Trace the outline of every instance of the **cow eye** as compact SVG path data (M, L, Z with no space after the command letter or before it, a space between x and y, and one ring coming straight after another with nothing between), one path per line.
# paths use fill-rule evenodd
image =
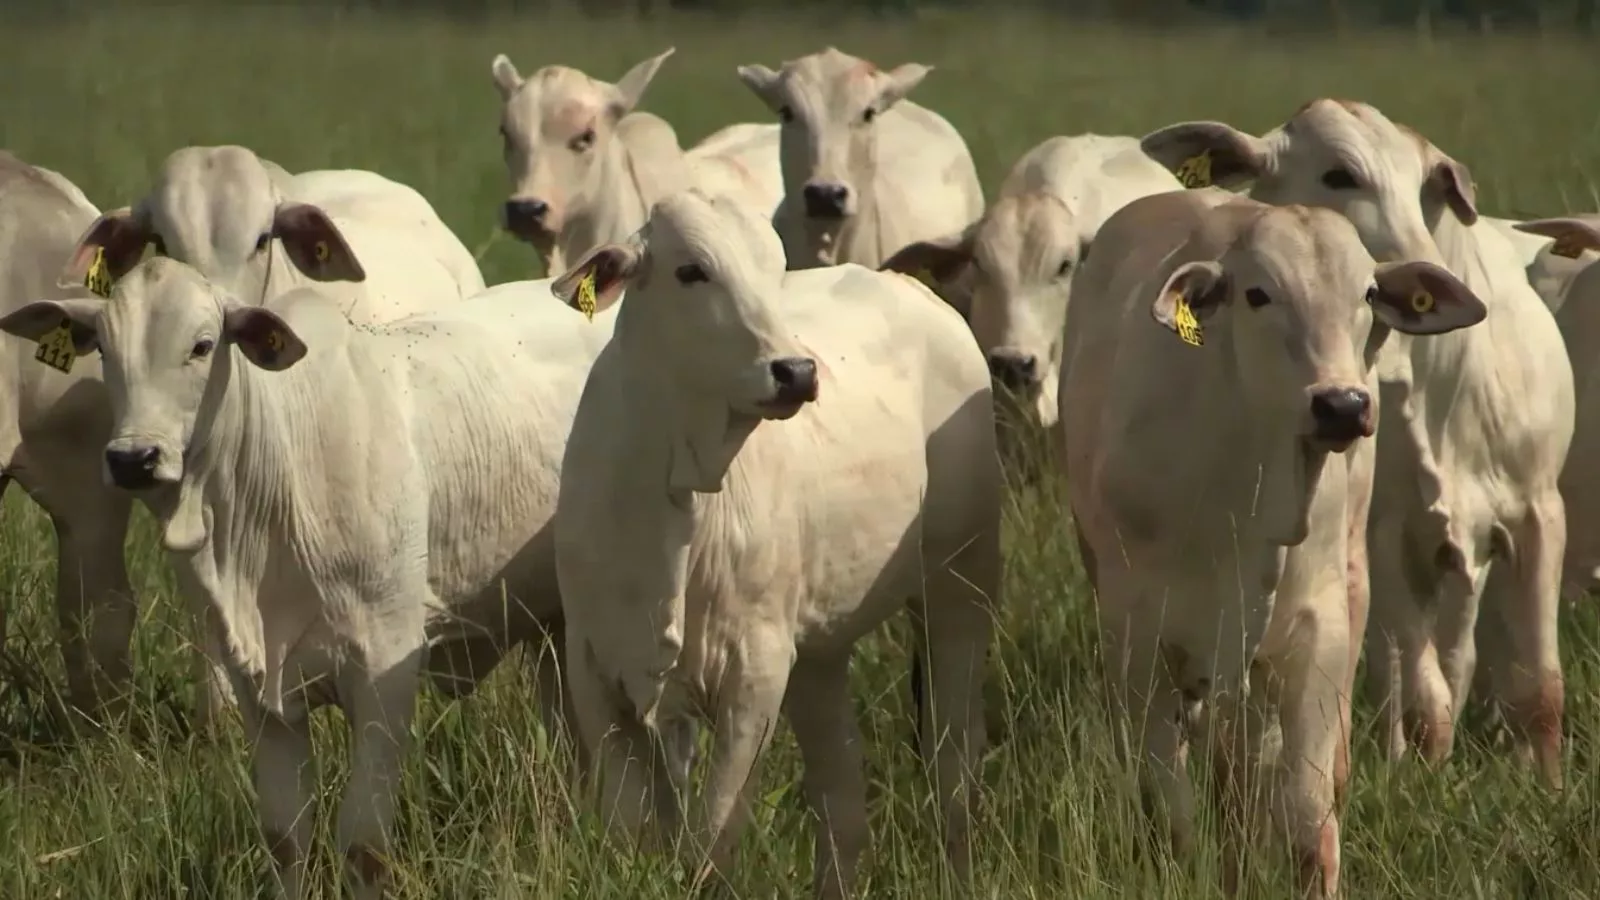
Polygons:
M255 246L255 252L259 253L265 250L271 239L271 232L264 232L259 236Z
M686 286L698 282L708 282L709 278L703 268L697 264L687 264L678 267L675 271L675 276L680 283Z
M1254 309L1260 308L1266 305L1270 302L1270 297L1265 291L1259 288L1249 288L1246 293L1246 300L1249 306Z
M1377 301L1379 293L1378 288L1375 284L1368 287L1365 294L1364 300L1369 306L1374 304Z
M214 342L209 339L203 339L196 342L191 349L191 358L196 359L200 359L209 355L212 351L214 347Z
M1347 169L1341 167L1328 170L1321 177L1322 183L1327 187L1334 190L1348 190L1357 188L1359 185L1354 175Z
M869 107L862 113L862 119L863 123L870 124L875 118L877 114L876 108Z
M1068 274L1072 267L1072 261L1069 259L1065 259L1060 264L1056 272L1056 277L1059 278L1064 277Z
M790 106L786 105L778 109L778 116L781 122L789 123L794 121L794 113Z
M587 150L594 145L596 137L595 131L591 126L572 140L571 147L576 152L582 152Z

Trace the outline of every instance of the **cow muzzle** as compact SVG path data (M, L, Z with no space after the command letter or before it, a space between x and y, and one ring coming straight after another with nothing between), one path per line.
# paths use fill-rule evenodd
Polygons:
M771 419L786 419L796 415L805 404L818 399L820 384L815 360L805 357L787 357L773 360L769 363L769 370L774 388L771 398L757 405L762 416Z
M158 485L157 473L162 461L162 450L155 445L138 445L129 447L108 447L104 452L106 470L112 483L118 488L131 491L145 490Z
M1357 440L1374 434L1376 425L1371 395L1365 388L1353 387L1321 388L1312 392L1309 403L1312 426L1312 440L1335 452L1342 452Z

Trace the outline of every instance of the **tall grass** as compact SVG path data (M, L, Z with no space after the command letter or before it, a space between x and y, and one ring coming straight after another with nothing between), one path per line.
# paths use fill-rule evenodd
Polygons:
M1364 98L1419 129L1473 168L1485 212L1522 216L1599 207L1589 175L1600 161L1600 71L1588 46L1556 36L1430 39L1382 32L1326 39L1215 29L1146 35L1051 19L954 14L892 24L809 18L724 22L679 15L652 22L497 17L466 24L348 13L128 11L121 4L69 24L5 23L0 37L0 145L67 175L106 208L138 197L164 155L182 144L243 143L291 169L363 166L416 186L482 259L490 283L539 274L527 249L495 238L494 212L505 193L489 59L504 50L525 70L559 61L610 79L669 44L678 48L644 99L691 143L726 122L766 118L732 73L738 62L775 62L831 44L889 65L913 59L937 66L915 96L960 127L991 187L1026 148L1053 133L1140 133L1179 119L1212 118L1263 131L1316 95ZM142 516L130 549L144 613L137 640L138 722L126 733L74 745L55 741L44 696L8 681L0 696L0 898L255 897L268 861L255 831L246 748L235 726L211 744L188 735L187 620L151 531ZM978 876L984 897L1213 897L1218 861L1205 832L1193 864L1168 868L1142 851L1143 821L1111 749L1083 585L1056 486L1013 492L1006 505L1007 604L990 694L1000 743L988 757ZM401 897L668 898L685 892L666 860L633 857L605 841L589 815L569 797L538 725L527 674L514 658L474 698L450 706L425 698L401 816L397 883ZM1584 611L1565 624L1571 754L1568 792L1552 797L1504 759L1469 745L1441 769L1385 764L1362 729L1343 849L1351 897L1600 897L1600 828L1592 747L1600 721L1594 615ZM944 897L936 832L921 771L907 746L906 640L896 627L859 649L854 692L868 745L875 844L865 886L869 897ZM782 736L764 766L761 806L732 879L741 897L795 897L810 890L810 820L799 799L797 754ZM60 682L50 606L53 536L35 508L14 495L0 524L0 597L11 614L6 655ZM319 714L324 809L337 797L343 729ZM1258 877L1267 897L1284 895L1280 861L1263 856ZM324 872L337 871L324 820L318 852Z

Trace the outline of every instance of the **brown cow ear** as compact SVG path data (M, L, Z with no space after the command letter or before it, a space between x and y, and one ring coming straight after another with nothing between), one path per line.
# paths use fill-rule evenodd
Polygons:
M322 282L341 281L360 282L365 280L364 270L332 220L319 208L310 204L287 202L279 205L274 218L272 235L281 241L292 263L309 278Z
M1227 300L1230 281L1221 264L1215 261L1195 261L1182 264L1172 272L1152 304L1151 314L1156 321L1173 332L1186 343L1196 347L1204 345L1202 322Z
M108 295L112 284L122 277L138 263L152 237L152 233L143 216L127 206L101 214L81 236L58 277L57 287L68 288L89 287L91 291L101 296ZM97 259L102 269L96 273Z
M1487 306L1459 279L1446 269L1429 262L1411 261L1380 264L1375 271L1375 288L1369 298L1376 318L1395 330L1414 335L1436 335L1479 324L1487 317Z
M1243 132L1225 123L1210 121L1193 121L1170 125L1147 134L1141 140L1141 148L1145 154L1171 171L1185 188L1199 188L1215 185L1228 188L1256 179L1266 172L1270 158L1268 144L1259 137Z

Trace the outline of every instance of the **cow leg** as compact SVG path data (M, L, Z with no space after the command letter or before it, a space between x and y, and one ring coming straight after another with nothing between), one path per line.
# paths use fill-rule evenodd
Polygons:
M262 709L255 699L251 685L236 683L234 689L245 733L252 741L255 786L260 826L272 860L280 896L286 900L300 900L304 895L305 870L312 834L317 771L313 760L309 718L302 709L291 721Z
M1106 637L1104 654L1111 707L1124 718L1112 730L1121 758L1136 768L1144 809L1158 835L1165 837L1174 857L1186 857L1192 848L1194 808L1192 783L1186 767L1187 724L1176 683L1163 663L1161 643L1155 632L1140 633L1134 623L1126 620L1111 625ZM1109 604L1110 608L1125 609L1119 604Z
M1218 696L1213 702L1206 729L1213 773L1213 789L1221 820L1224 893L1230 897L1237 895L1243 876L1247 850L1260 829L1257 799L1263 786L1259 783L1267 730L1267 692L1264 684L1256 683L1244 698Z
M576 776L581 779L587 771L589 762L587 752L579 738L580 732L575 713L563 680L567 671L565 625L561 620L545 623L543 634L537 637L525 651L530 655L541 721L553 748L563 742L571 749Z
M89 720L114 719L126 709L131 668L130 643L138 611L125 568L124 547L132 499L102 485L98 455L89 457L94 462L78 464L81 453L57 451L38 454L65 460L60 466L38 467L31 473L54 526L58 543L56 605L70 701Z
M195 712L196 732L202 735L213 734L231 706L236 703L224 662L224 635L214 609L210 604L206 604L197 619L200 642L193 655L193 675L196 683L200 685ZM186 596L198 596L186 590Z
M1297 856L1304 896L1316 898L1333 897L1339 894L1340 834L1338 810L1335 805L1334 771L1341 734L1340 711L1348 664L1350 636L1348 615L1342 602L1300 612L1292 627L1289 652L1273 662L1273 672L1281 681L1279 715L1284 740L1278 761L1282 771L1276 806L1280 809L1283 831Z
M771 738L779 716L796 652L791 636L778 631L758 627L741 635L729 670L723 676L718 694L714 739L701 806L688 850L704 854L705 867L696 878L698 884L714 873L724 876L729 872L735 846L749 813L748 792L756 774L756 765Z
M588 777L597 782L602 818L613 835L624 836L631 845L646 837L645 826L652 799L657 818L654 838L662 843L677 830L680 819L676 793L658 749L644 725L638 721L632 709L619 708L602 674L595 668L593 656L581 632L568 623L566 629L566 682L579 738L590 761Z
M410 732L425 652L422 623L402 620L404 625L414 626L377 634L363 646L363 658L340 677L339 695L350 729L350 774L341 800L338 824L338 839L344 860L345 879L355 900L377 900L385 895L388 878L389 839L400 785L404 755L410 744Z
M1505 627L1505 644L1509 658L1496 668L1499 683L1496 692L1503 700L1520 754L1533 760L1547 784L1558 791L1562 786L1562 722L1564 702L1564 681L1559 654L1558 629L1560 577L1566 538L1565 513L1561 496L1553 490L1534 501L1520 522L1513 527L1514 583L1493 591L1490 599Z
M1364 640L1367 650L1366 691L1369 701L1377 711L1381 742L1387 758L1393 762L1403 758L1408 749L1404 712L1400 637L1416 613L1404 567L1403 532L1387 523L1373 523L1367 542L1371 581L1369 617Z
M801 659L791 674L784 708L803 758L805 797L818 820L815 832L814 867L814 896L831 900L852 896L860 858L868 848L870 837L866 805L867 784L865 778L862 741L851 704L848 687L849 653L818 659Z
M922 709L920 745L924 754L933 753L934 790L943 826L946 855L956 879L965 883L971 876L970 833L980 784L979 771L987 740L984 689L988 654L994 628L994 609L999 602L1000 560L998 528L967 545L946 567L937 567L926 576L921 635L926 666L926 701Z

